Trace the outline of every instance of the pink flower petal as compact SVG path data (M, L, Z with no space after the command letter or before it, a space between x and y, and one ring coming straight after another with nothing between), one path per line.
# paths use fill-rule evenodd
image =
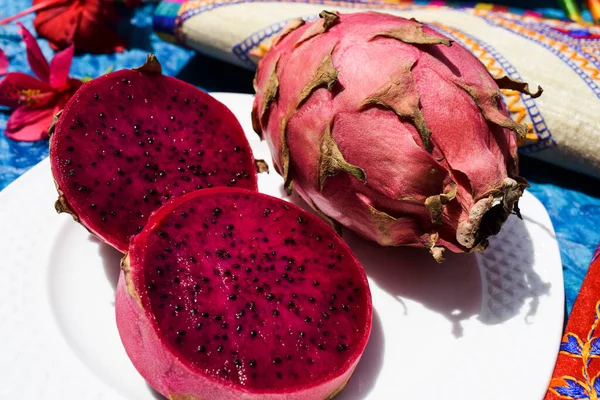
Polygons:
M6 75L0 82L0 105L6 106L13 109L18 107L28 102L34 101L38 102L39 97L51 91L52 89L49 85L29 75L19 72L13 72Z
M0 47L0 76L5 75L7 72L9 66L9 62L8 58L3 50Z
M62 86L67 83L68 75L72 60L74 52L74 45L71 45L62 51L57 53L52 59L50 63L50 84L53 88L57 88Z
M50 72L50 67L39 46L35 38L21 23L16 23L21 29L22 38L26 45L27 51L27 55L30 66L35 74L41 80L45 82L49 82Z
M9 118L6 126L5 135L12 140L21 141L35 141L48 138L48 130L52 122L55 109L54 107L38 109L32 109L27 106L23 106L14 111Z

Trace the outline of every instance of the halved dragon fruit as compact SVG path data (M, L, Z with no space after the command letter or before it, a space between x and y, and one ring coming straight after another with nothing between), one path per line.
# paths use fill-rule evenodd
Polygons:
M154 213L143 231L132 239L129 252L123 260L116 301L117 325L125 348L135 367L154 389L171 399L324 399L332 397L342 389L358 363L370 335L372 314L371 296L364 271L346 244L320 219L283 200L241 189L213 188L194 192L173 200Z
M52 171L60 197L55 205L58 212L68 212L94 234L122 252L126 252L130 236L141 231L151 213L170 199L194 190L216 186L232 186L257 190L257 178L252 153L243 131L235 116L222 104L209 95L184 82L161 74L161 65L151 54L144 66L133 70L123 70L108 74L84 84L67 104L52 128L50 156Z

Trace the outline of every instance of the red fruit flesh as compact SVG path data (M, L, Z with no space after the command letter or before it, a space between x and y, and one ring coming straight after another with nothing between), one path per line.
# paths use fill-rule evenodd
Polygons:
M151 216L145 230L133 238L128 255L124 261L116 302L117 322L124 346L137 369L154 388L165 395L192 395L196 398L324 399L340 389L356 367L370 334L372 310L370 293L364 271L345 243L323 221L291 204L269 196L240 189L216 188L194 192L169 202Z
M52 132L50 156L52 171L60 196L56 209L69 212L93 233L122 252L126 252L130 236L141 231L151 213L170 199L194 190L216 186L232 186L257 190L257 180L253 157L243 131L235 116L222 104L207 94L184 82L160 74L160 64L151 57L149 62L139 70L124 70L108 74L84 84L66 105Z

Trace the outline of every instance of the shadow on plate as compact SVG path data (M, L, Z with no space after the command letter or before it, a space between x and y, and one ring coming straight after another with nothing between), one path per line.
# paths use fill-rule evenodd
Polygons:
M94 236L90 234L88 239L98 245L98 253L102 261L105 274L107 279L115 292L116 294L116 289L120 272L120 264L123 254L109 245L103 242Z
M525 305L529 307L525 316L527 323L536 314L540 296L547 295L550 288L533 269L534 261L533 243L523 220L511 215L499 235L490 239L490 245L485 252L476 254L463 254L445 253L446 261L441 264L436 263L426 250L402 247L382 247L345 229L342 235L362 263L371 279L403 305L404 311L407 315L412 311L405 300L410 299L443 316L452 323L452 334L458 338L463 336L462 322L476 316L481 323L488 325L500 324L517 316ZM311 209L296 193L288 199L306 210Z
M550 284L542 281L541 277L533 270L534 259L533 242L526 229L525 221L511 216L498 236L490 239L490 245L486 251L477 255L482 276L483 290L483 303L479 318L485 324L498 324L517 316L521 308L529 300L528 309L524 319L529 323L536 314L540 296L549 294Z
M479 313L481 307L482 291L481 276L476 257L472 255L447 254L444 264L437 264L427 252L420 249L382 247L372 242L367 241L345 230L344 237L365 268L369 277L382 289L394 297L403 307L406 316L411 312L408 300L416 301L428 309L442 315L452 323L452 332L455 337L461 337L463 333L461 321L466 320Z

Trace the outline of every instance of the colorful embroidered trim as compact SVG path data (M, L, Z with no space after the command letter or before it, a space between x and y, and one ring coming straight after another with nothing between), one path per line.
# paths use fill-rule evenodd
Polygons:
M179 12L182 8L182 4L179 2L162 2L158 4L155 10L153 18L153 26L154 30L161 39L173 43L178 41L176 37L176 29Z
M232 51L241 61L251 69L255 69L259 60L261 59L269 48L271 41L265 39L270 39L277 35L290 20L283 20L268 26L254 33L239 43L233 46ZM310 15L302 17L305 21L312 21L318 18L318 15Z
M366 8L391 9L406 9L414 7L409 3L393 3L375 0L278 0L278 2L285 3L299 3L316 4L333 7ZM176 29L188 19L199 14L219 7L245 3L260 3L265 2L272 3L274 0L194 0L184 3L179 11L179 16ZM425 5L413 5L417 7L425 8ZM436 2L431 2L432 6L437 6Z
M579 399L598 400L600 396L600 348L600 334L598 327L600 320L600 256L600 246L595 253L572 311L562 340L560 345L558 358L545 400L570 399Z
M546 36L546 30L544 24L536 24L526 18L520 19L510 18L510 15L501 15L494 13L488 13L475 10L474 14L482 18L491 25L501 27L511 32L543 46L554 54L573 70L574 70L600 100L600 60L598 54L600 47L600 40L594 37L590 38L581 38L577 39L577 46L573 46L573 34L567 34L570 40L565 42ZM578 32L582 32L582 26L570 23L565 23L563 26L566 31L571 32L574 26ZM557 34L561 31L554 31Z
M600 300L596 305L596 316L584 342L575 333L566 333L560 346L560 354L566 355L575 359L581 359L581 374L583 378L581 380L576 377L567 375L552 379L550 385L549 391L563 399L598 399L600 394L600 372L591 377L590 370L591 359L600 357L600 337L595 336L597 327L600 320Z
M525 10L519 8L483 3L461 3L440 1L380 0L342 0L338 1L316 0L277 0L281 2L296 2L328 5L332 6L341 5L352 7L368 7L393 8L414 6L422 7L472 8L494 12L505 12L517 15L524 15L539 18L568 19L563 11L556 9ZM169 40L174 40L177 36L177 30L185 20L191 17L218 7L246 2L257 2L264 1L273 2L273 0L194 0L190 1L180 0L168 0L160 3L155 12L154 23L155 29L160 36ZM587 19L591 21L591 16Z

